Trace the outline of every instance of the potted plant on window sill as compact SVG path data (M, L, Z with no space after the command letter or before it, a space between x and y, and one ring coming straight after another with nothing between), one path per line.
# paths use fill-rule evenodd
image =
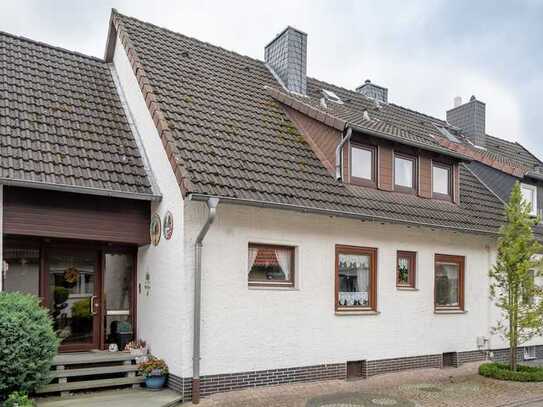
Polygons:
M148 361L141 363L138 368L139 372L144 376L145 381L145 385L148 389L155 390L160 390L164 386L168 372L168 368L166 363L164 360L152 357L150 357Z

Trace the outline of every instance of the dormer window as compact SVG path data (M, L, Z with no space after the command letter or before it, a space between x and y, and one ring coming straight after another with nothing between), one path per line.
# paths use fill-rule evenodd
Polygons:
M529 203L531 206L531 210L530 214L533 216L537 216L537 187L533 185L525 184L521 184L521 190L522 196L525 202Z
M432 196L438 199L451 200L452 192L452 168L450 165L434 162L432 164Z
M351 183L368 186L375 186L376 182L375 160L376 152L375 147L356 144L351 144Z
M394 158L394 180L395 190L405 192L416 192L416 158L406 155L395 153Z

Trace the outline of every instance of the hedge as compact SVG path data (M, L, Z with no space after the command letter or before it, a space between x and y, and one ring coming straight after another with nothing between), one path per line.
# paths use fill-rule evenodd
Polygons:
M543 381L543 367L539 367L522 365L517 365L517 371L512 371L509 365L498 363L484 363L479 368L479 374L483 376L503 380L526 382L538 382Z

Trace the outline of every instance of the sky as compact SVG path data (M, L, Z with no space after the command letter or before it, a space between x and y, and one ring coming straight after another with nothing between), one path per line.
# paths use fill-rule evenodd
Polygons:
M366 79L389 89L389 101L441 118L453 105L453 98L460 95L466 102L472 94L486 104L486 133L505 139L520 142L543 160L543 133L538 122L543 114L543 82L543 0L488 1L448 0L403 1L325 0L223 1L193 0L97 0L91 1L57 0L1 0L0 5L0 30L94 56L103 58L111 8L116 8L119 12L255 58L263 59L264 46L288 24L308 33L308 75L352 90Z

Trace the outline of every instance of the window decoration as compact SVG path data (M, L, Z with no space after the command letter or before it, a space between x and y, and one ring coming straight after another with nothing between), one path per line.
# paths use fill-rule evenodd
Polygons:
M367 248L347 246L336 246L336 311L367 310L376 310L376 254L377 250L373 248Z
M363 185L375 185L375 148L370 146L364 146L356 144L351 145L351 182Z
M522 196L525 202L530 204L531 206L531 215L533 216L537 216L538 205L537 202L537 187L534 185L525 184L521 184L521 190Z
M445 199L450 200L452 193L452 170L451 166L439 163L434 162L432 166L432 190L434 198Z
M416 188L416 158L403 155L395 154L394 159L394 178L395 190L406 192L415 192Z
M256 244L249 244L248 257L248 280L250 286L294 286L294 248L287 246Z
M416 259L416 253L407 251L397 251L397 277L396 281L397 287L410 288L415 288Z
M436 310L464 310L464 257L439 254L435 256L435 306Z
M158 246L161 236L161 219L159 214L155 212L152 216L150 222L150 230L149 228L151 242L154 246Z

